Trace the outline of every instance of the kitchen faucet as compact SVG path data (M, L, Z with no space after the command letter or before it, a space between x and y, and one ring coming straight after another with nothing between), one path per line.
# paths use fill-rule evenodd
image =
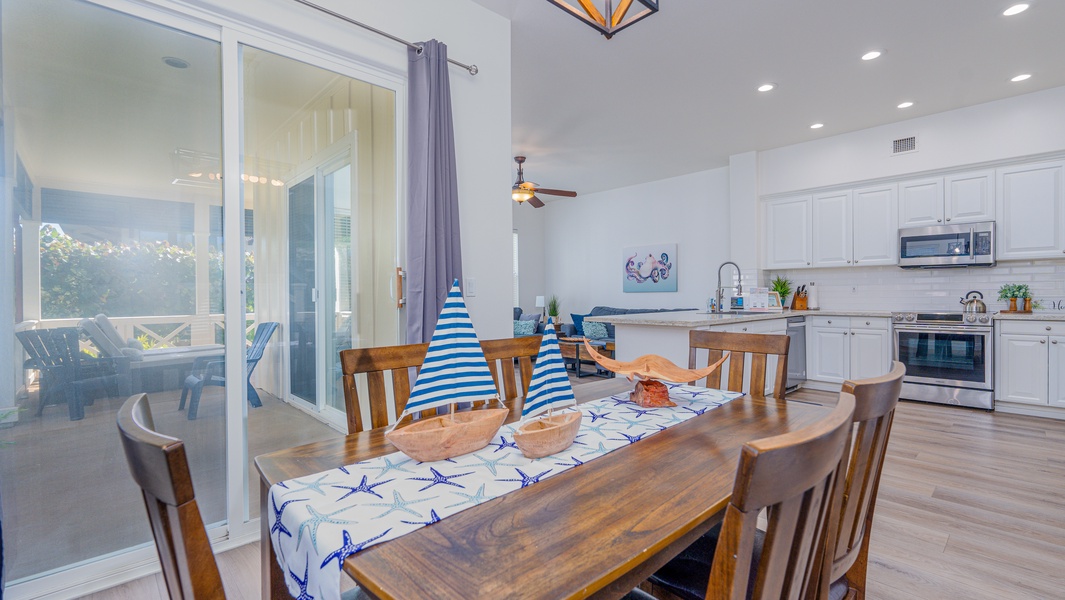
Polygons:
M731 265L735 268L737 276L737 284L735 288L736 295L742 295L742 274L739 266L735 263L730 261L726 261L719 266L717 277L717 285L715 297L716 303L713 312L718 313L722 312L721 308L723 300L723 288L721 284L721 270L727 265Z

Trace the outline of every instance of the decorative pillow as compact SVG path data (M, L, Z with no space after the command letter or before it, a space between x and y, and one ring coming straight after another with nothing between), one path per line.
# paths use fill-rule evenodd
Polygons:
M571 314L571 319L574 326L574 335L579 336L584 336L583 321L585 317L590 315L585 315Z
M534 334L536 329L536 322L527 320L517 320L513 322L514 324L514 336L525 336Z
M583 324L584 336L592 340L604 339L608 337L607 332L607 327L605 323L590 321L588 321Z
M541 318L541 314L532 313L534 314L522 314L518 320L524 321L528 321L539 322Z

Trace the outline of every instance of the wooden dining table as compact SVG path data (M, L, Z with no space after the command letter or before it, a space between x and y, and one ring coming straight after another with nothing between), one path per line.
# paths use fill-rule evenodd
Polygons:
M647 438L528 487L500 496L390 541L374 545L345 559L342 569L373 597L402 599L421 598L617 598L624 595L721 520L733 486L741 446L748 441L793 431L825 417L831 408L804 401L781 401L745 395ZM255 462L261 477L262 597L290 599L269 535L268 489L272 484L395 452L381 428L257 456ZM579 403L630 390L632 384L620 377L574 387Z

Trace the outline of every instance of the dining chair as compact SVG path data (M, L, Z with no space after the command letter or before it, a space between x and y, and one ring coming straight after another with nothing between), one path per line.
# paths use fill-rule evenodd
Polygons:
M702 367L708 366L719 360L725 351L730 353L728 372L728 391L742 392L745 388L754 396L763 397L765 393L768 357L774 355L778 357L773 388L772 397L784 400L788 366L787 362L790 339L787 335L754 334L692 330L689 334L689 369L701 368L697 365L697 354L700 349L708 350L708 360ZM706 378L704 387L713 388L721 388L721 368ZM748 353L751 357L751 371L748 386L744 385L744 369Z
M481 341L481 346L489 365L495 385L501 400L505 401L525 396L530 384L534 362L539 352L542 336L535 335L520 337ZM474 405L482 405L486 402L475 402ZM517 378L520 372L520 390Z
M418 370L424 360L428 347L428 342L409 345L347 349L339 351L349 434L367 429L382 427L389 424L388 405L392 405L396 416L402 414L410 395L411 386L410 369ZM356 380L356 374L365 374L369 415L363 415ZM428 417L435 414L435 409L420 412L421 417ZM391 375L391 388L386 383L386 372Z
M812 597L820 583L832 517L838 508L837 479L843 475L842 459L846 454L855 404L853 396L842 394L835 408L824 419L796 431L746 443L742 448L732 495L726 507L723 522L688 547L649 578L653 590L661 589L686 600L798 599ZM767 526L764 533L757 528L760 513L766 509ZM648 598L644 592L634 589L627 599Z
M171 599L224 599L225 595L220 574L195 497L184 445L182 441L155 431L147 395L142 393L129 398L119 410L117 422L122 444L132 477L142 491L165 582Z
M840 479L838 489L840 509L834 540L830 540L829 554L833 559L827 562L830 600L864 600L868 560L869 540L878 489L895 410L900 396L905 366L896 360L890 373L874 378L844 382L841 394L854 396L853 440L849 456L845 457L846 475Z
M217 356L199 357L194 360L190 375L187 376L183 384L178 410L184 410L187 396L189 400L187 417L190 421L196 419L201 395L204 386L226 386L224 370L224 356ZM253 407L262 407L262 402L250 379L257 364L261 359L269 340L280 324L276 322L263 322L258 324L253 340L246 352L247 373L246 380L248 402Z

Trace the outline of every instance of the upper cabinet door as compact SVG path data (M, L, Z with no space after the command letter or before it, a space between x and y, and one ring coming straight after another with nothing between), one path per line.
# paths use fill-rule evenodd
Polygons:
M852 264L850 205L851 207L851 190L844 190L814 196L812 200L812 229L813 267L821 267L846 266Z
M899 183L898 195L899 208L898 227L902 228L935 225L943 222L944 215L943 210L944 205L943 182L941 177L911 180Z
M986 221L995 220L994 174L993 170L980 171L956 174L944 177L945 198L945 221L951 223L960 223Z
M1065 202L1065 189L1062 184L1065 171L1065 160L1000 168L997 172L997 184L999 203L997 224L998 234L996 255L998 259L1021 259L1065 256L1065 224L1063 220L1063 206Z
M765 204L766 269L783 269L806 268L810 266L810 196L803 196L770 201Z
M852 208L853 238L852 251L854 265L893 265L898 263L898 206L897 189L895 184L858 189L853 192Z

